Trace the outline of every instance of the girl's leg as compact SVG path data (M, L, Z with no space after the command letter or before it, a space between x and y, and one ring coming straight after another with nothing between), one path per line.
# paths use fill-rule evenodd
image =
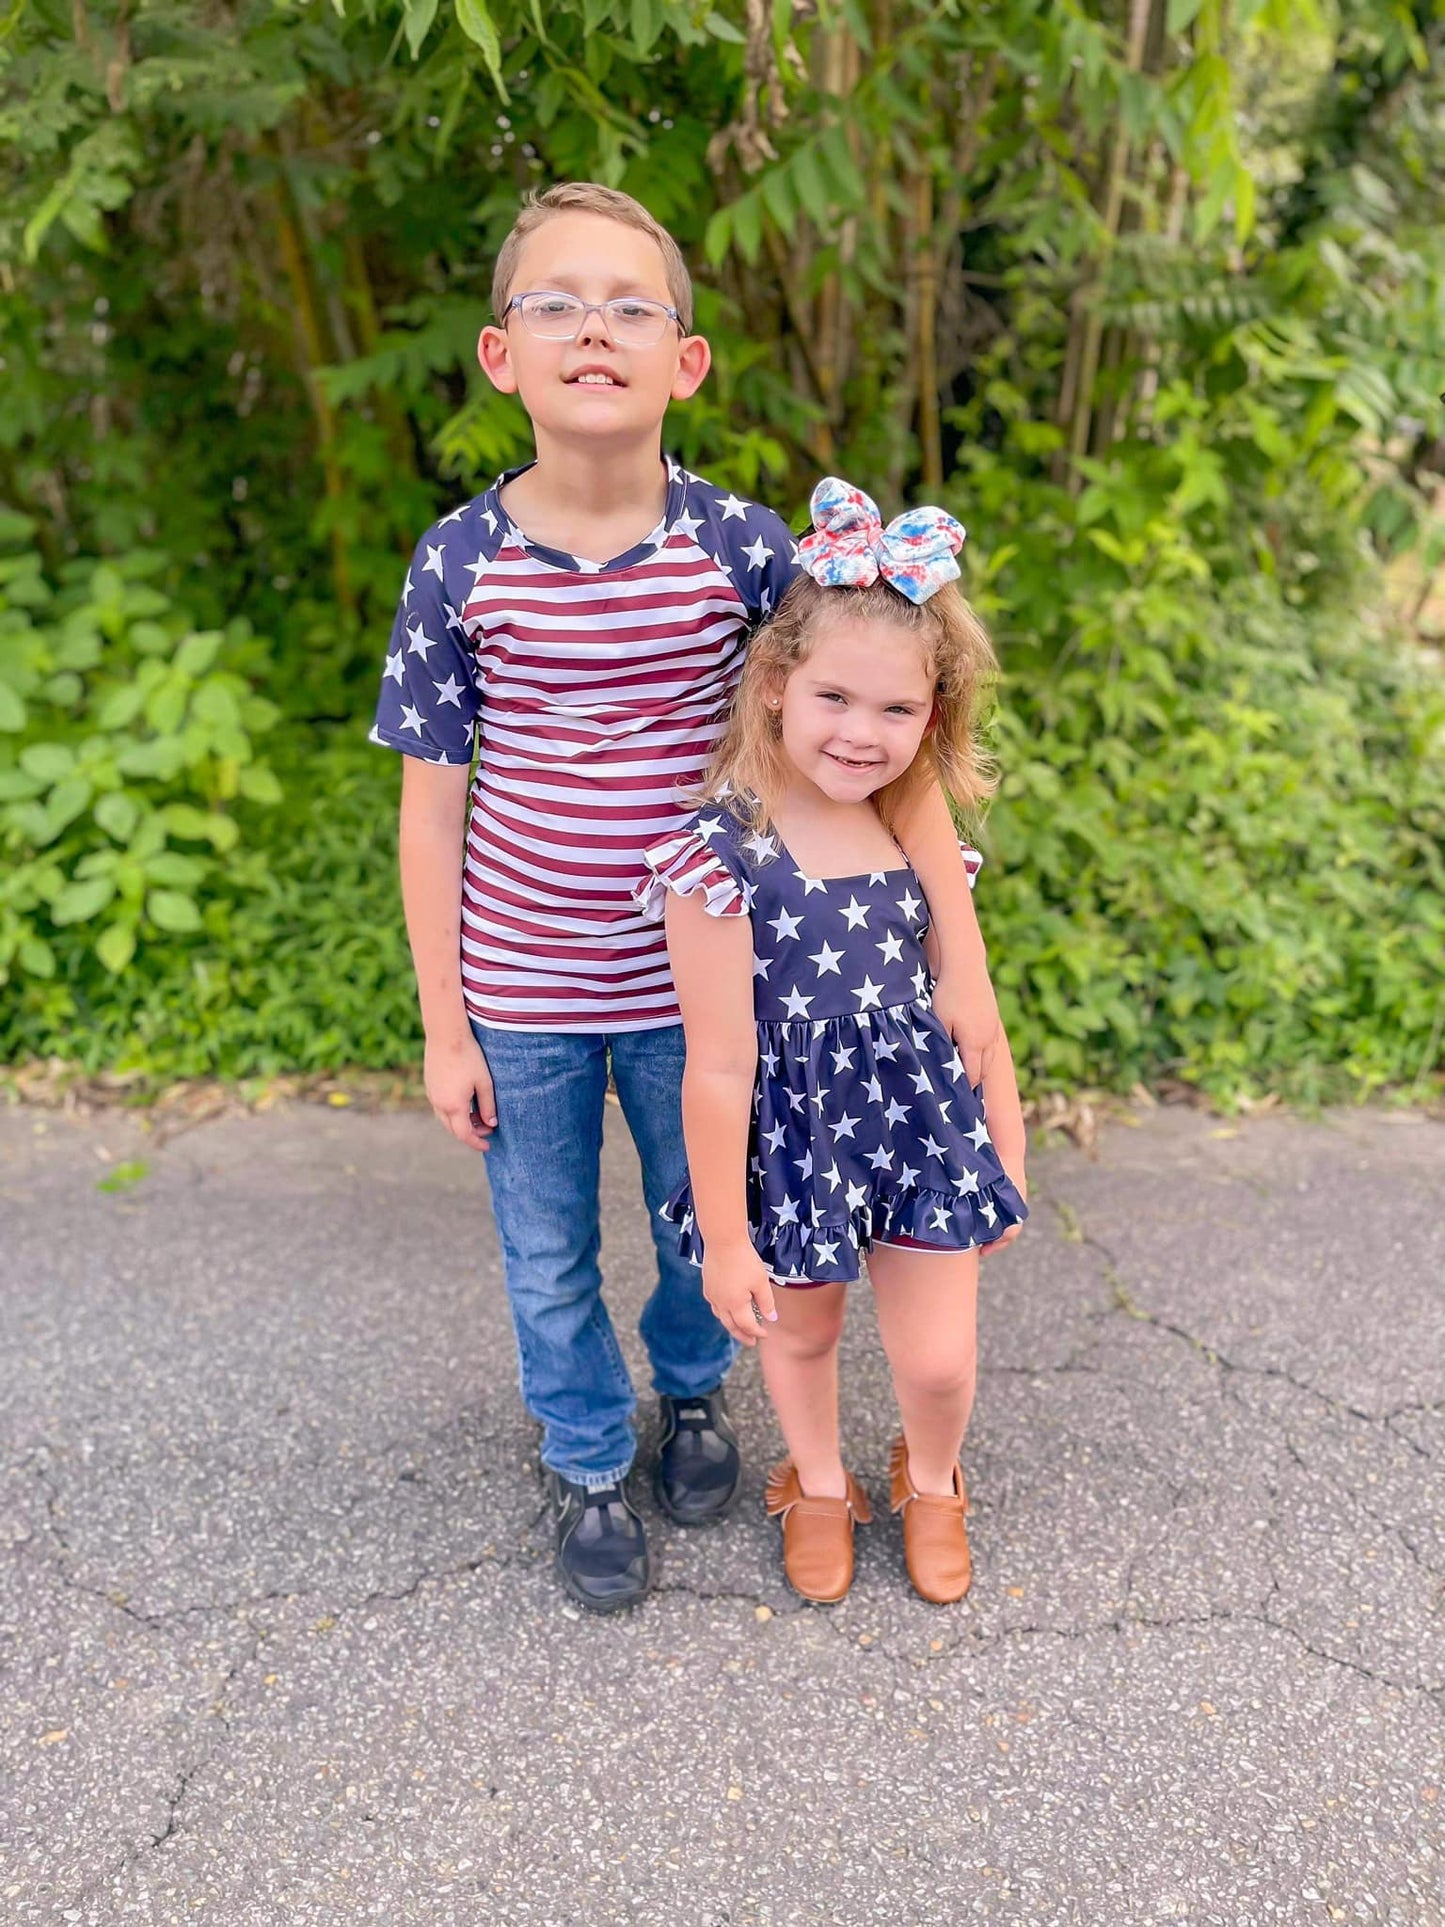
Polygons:
M938 1252L875 1246L868 1258L882 1340L891 1367L907 1445L909 1471L918 1493L946 1496L953 1492L953 1472L972 1408L976 1376L977 1252Z
M838 1419L838 1348L843 1326L846 1287L841 1283L805 1288L778 1287L774 1293L778 1318L758 1345L764 1379L804 1493L810 1497L846 1498L847 1484L840 1454Z

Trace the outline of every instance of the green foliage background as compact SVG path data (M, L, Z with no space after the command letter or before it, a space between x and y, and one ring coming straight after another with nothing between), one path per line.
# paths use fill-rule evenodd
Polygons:
M1445 694L1437 653L1383 619L1382 572L1409 559L1422 612L1445 542L1435 508L1445 471L1442 19L1427 0L1156 0L746 7L740 0L312 1L20 0L0 32L0 1062L43 1055L164 1076L409 1063L419 1041L394 877L395 759L364 744L384 635L410 543L433 516L527 453L526 420L483 384L471 356L497 246L525 189L557 178L604 178L642 197L688 249L717 372L667 434L686 462L797 517L820 471L856 476L886 503L940 498L969 525L968 589L996 632L1007 674L996 729L1007 780L987 822L979 905L1016 1050L1032 1089L1184 1078L1226 1099L1271 1088L1310 1098L1436 1086L1445 1057Z

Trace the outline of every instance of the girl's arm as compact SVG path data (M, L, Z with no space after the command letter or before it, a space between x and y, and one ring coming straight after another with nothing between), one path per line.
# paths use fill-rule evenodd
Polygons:
M918 876L927 901L939 948L933 1008L961 1051L969 1083L975 1086L987 1078L992 1055L1002 1037L997 1001L988 975L986 952L974 907L952 815L941 787L932 780L900 812L895 826L898 840Z
M1006 1034L1001 1025L983 1080L983 1094L987 1122L995 1150L1006 1172L1026 1203L1027 1189L1025 1173L1026 1137L1012 1055ZM1018 1237L1023 1227L1015 1223L1001 1237L982 1248L982 1255L986 1256L999 1251Z
M754 1017L752 924L748 916L709 917L700 896L669 893L664 911L668 948L685 1028L686 1058L682 1090L684 1132L695 1214L704 1245L703 1288L709 1302L726 1329L747 1346L764 1334L753 1308L769 1321L776 1319L771 1284L748 1235L746 1181L751 1109L757 1062L757 1037Z
M496 1122L495 1098L486 1060L470 1028L463 998L460 963L460 924L465 823L470 777L466 765L437 766L408 755L404 758L399 840L402 895L425 1033L425 1087L435 1114L453 1135L469 1147L485 1151Z

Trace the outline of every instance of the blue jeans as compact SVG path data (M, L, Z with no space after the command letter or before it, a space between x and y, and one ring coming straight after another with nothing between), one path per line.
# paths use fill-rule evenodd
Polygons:
M601 1293L599 1184L605 1093L609 1057L621 1108L638 1149L659 1274L639 1321L657 1392L685 1398L714 1388L732 1363L738 1349L704 1299L699 1271L680 1256L675 1229L657 1218L657 1209L686 1176L680 1101L684 1048L682 1027L588 1035L499 1029L473 1022L473 1031L488 1060L496 1096L498 1125L485 1161L515 1329L524 1404L543 1427L542 1463L588 1488L610 1484L624 1477L633 1461L635 1394Z

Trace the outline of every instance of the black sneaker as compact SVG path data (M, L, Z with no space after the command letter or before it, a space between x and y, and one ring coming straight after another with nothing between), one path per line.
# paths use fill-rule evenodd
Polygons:
M662 1430L659 1456L654 1475L654 1492L660 1508L677 1524L689 1526L712 1524L724 1518L737 1498L742 1467L736 1437L727 1417L724 1392L720 1386L689 1399L660 1395Z
M650 1586L650 1561L643 1523L621 1482L592 1490L548 1470L547 1484L556 1526L556 1567L567 1593L586 1608L596 1612L610 1612L630 1606L644 1598Z

